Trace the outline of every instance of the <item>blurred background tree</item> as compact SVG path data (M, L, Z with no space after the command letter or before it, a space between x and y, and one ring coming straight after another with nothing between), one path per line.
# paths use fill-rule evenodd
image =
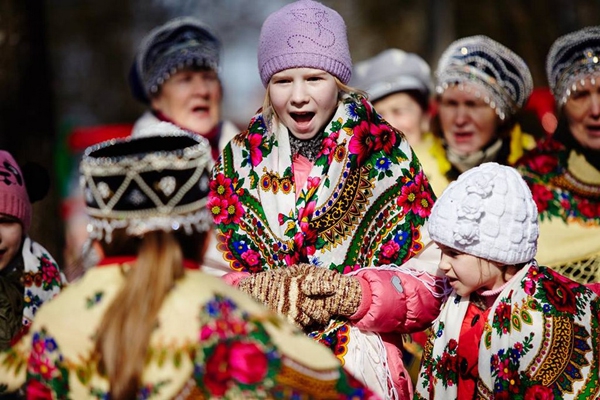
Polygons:
M224 116L242 127L261 104L264 91L259 79L256 64L256 49L260 27L266 16L291 0L87 0L0 0L0 148L11 151L19 162L36 161L52 171L53 181L49 196L34 207L33 237L43 243L59 260L63 244L60 211L60 201L69 185L75 184L72 170L77 161L68 146L68 136L77 127L131 123L143 112L143 107L131 98L126 77L136 49L143 36L155 26L175 16L193 15L205 21L219 33L224 45L222 75L225 89ZM346 20L353 61L361 61L391 46L418 53L435 68L438 57L449 43L463 36L485 34L511 48L524 58L530 67L536 86L545 86L545 56L551 44L558 36L582 27L600 24L600 0L353 0L322 0L323 3L336 9Z

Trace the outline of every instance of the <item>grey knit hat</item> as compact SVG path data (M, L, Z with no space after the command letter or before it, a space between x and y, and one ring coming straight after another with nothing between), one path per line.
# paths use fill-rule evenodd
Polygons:
M529 188L516 169L494 163L484 163L479 166L466 171L447 187L434 205L429 219L428 230L433 241L465 253L507 265L511 265L527 262L534 258L537 250L538 228L538 217L537 208Z
M181 69L192 66L206 68L218 71L221 45L219 40L209 27L194 17L180 17L172 20L152 30L143 40L139 48L130 71L129 80L131 91L135 98L145 103L149 103L151 96L157 92L162 84Z
M440 58L435 74L437 81L436 91L440 94L450 85L465 83L473 83L485 89L487 93L483 95L483 99L491 108L495 110L500 119L504 120L506 116L512 115L522 108L533 90L533 81L530 71L523 59L511 50L499 43L486 36L477 35L460 39L452 43L445 51Z
M263 24L260 35L258 51L258 67L263 85L266 87L270 79L276 73L291 68L312 68L324 70L335 76L343 83L349 83L352 71L352 63L347 38L346 26L342 17L334 10L315 1L309 0L300 0L283 7L269 16Z
M547 58L546 67L549 85L557 102L561 107L565 103L572 92L576 90L578 82L582 84L588 78L593 80L600 79L600 26L593 26L584 28L578 31L572 32L557 39L550 48Z
M367 92L371 101L376 101L393 93L411 90L415 90L421 93L425 99L429 97L433 87L430 67L421 57L413 53L408 53L399 49L387 49L373 57L355 64L351 85Z

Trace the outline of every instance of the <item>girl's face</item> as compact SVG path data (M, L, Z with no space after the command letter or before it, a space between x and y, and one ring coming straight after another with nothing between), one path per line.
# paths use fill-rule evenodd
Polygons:
M337 107L338 101L338 87L334 77L330 74L322 70L309 68L292 68L277 73L272 76L268 88L272 106L278 117L297 139L308 139L312 138L324 129L325 125L329 123Z
M4 269L18 253L20 249L23 236L23 231L20 221L11 216L0 214L0 270Z
M600 151L600 79L596 79L593 85L590 79L586 79L584 86L578 86L577 90L573 92L566 102L563 109L569 125L570 130L575 139L585 148Z
M152 99L152 108L160 112L177 125L183 128L202 135L206 135L216 127L220 120L221 114L221 100L222 96L221 85L216 72L212 70L197 70L183 69L171 76L162 86L157 96Z
M408 94L403 92L398 92L387 96L373 103L374 107L381 116L395 128L403 132L411 145L419 143L422 135L429 127L429 118L428 114L424 112L420 105Z
M505 282L503 270L495 263L478 257L463 253L449 247L439 244L442 254L439 265L439 269L444 272L450 284L459 296L467 296L479 289L493 290L502 286Z
M462 90L456 85L448 87L441 95L439 99L439 116L444 138L448 146L456 153L464 156L469 155L481 150L495 138L498 124L498 119L495 112L483 99L484 93L478 98L474 92L482 90L466 82Z

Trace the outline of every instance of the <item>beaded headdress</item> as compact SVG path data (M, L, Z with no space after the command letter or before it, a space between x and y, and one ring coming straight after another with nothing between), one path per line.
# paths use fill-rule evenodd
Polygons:
M571 93L577 89L577 83L583 85L588 77L595 85L595 80L600 74L600 26L594 26L581 29L558 38L551 47L547 56L546 69L550 88L559 106L564 105Z
M173 75L180 70L187 67L204 67L218 72L221 45L219 39L205 24L193 17L180 17L171 20L151 31L142 41L130 71L129 80L132 93L135 98L145 103L149 103L151 96L158 92L159 88Z
M484 92L477 92L490 107L495 110L500 119L504 120L507 116L515 114L525 103L533 89L533 81L530 71L523 59L506 47L486 36L478 35L462 38L452 43L444 52L440 58L435 74L437 81L436 91L439 95L451 85L469 83L474 84L483 88Z
M189 235L192 231L203 232L210 230L212 218L206 207L212 158L210 147L206 140L197 135L189 134L167 123L161 125L161 136L156 135L106 141L86 149L80 164L81 182L85 199L86 210L90 220L88 227L90 238L111 242L113 230L125 228L128 235L140 236L147 232L157 230L168 231L182 229ZM170 125L169 131L164 129L164 125Z

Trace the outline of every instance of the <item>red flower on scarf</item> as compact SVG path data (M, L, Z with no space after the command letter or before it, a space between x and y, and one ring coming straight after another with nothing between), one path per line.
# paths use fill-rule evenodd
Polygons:
M576 307L576 297L572 290L573 283L558 275L554 275L553 279L546 279L542 281L542 285L546 292L548 302L558 311L571 314L575 314L577 310Z
M589 218L595 218L600 216L600 208L598 205L592 204L589 200L585 199L581 199L578 204L578 208L580 212L584 217Z
M41 270L42 276L45 286L49 286L54 282L61 282L60 274L57 268L48 258L42 257L41 260Z
M381 145L380 141L378 144L376 137L370 132L370 125L368 121L363 121L353 128L353 135L349 143L348 148L351 154L355 154L357 158L357 162L359 166L363 165L364 161L370 157L372 153L378 150L376 146Z
M233 195L234 191L233 190L232 180L226 177L223 173L220 173L215 176L215 178L210 181L210 197L228 198Z
M248 148L250 156L250 160L253 167L259 165L263 158L262 152L260 148L263 138L263 134L254 133L250 133L247 138L248 142Z
M382 264L391 264L395 261L398 256L398 253L400 249L400 245L396 241L392 239L383 244L380 251L379 256L379 262Z
M257 270L257 272L262 270L261 259L260 254L257 252L253 250L249 249L242 254L241 257L245 262L250 269L251 271L255 271L257 267L261 267Z
M413 181L409 181L402 187L400 195L397 200L397 205L403 207L405 213L411 212L423 218L424 218L430 215L433 202L430 191L426 189L425 180L423 174L421 173L416 175Z
M27 399L40 400L52 399L52 392L49 387L48 387L37 380L32 379L27 382Z
M232 223L236 224L239 223L244 212L244 210L237 196L233 195L228 199L221 199L217 197L209 198L207 205L212 214L215 224L222 224L220 223L228 224Z
M332 132L329 136L324 138L322 145L321 155L327 155L329 164L331 163L337 146L337 141L339 136L339 132Z
M526 389L524 396L524 400L547 400L554 399L554 395L552 389L548 387L540 385L535 385Z
M541 174L547 174L551 172L555 169L558 164L557 158L550 155L543 154L536 157L532 157L531 159L527 160L528 167L537 172Z
M376 140L376 144L375 149L379 150L383 149L386 154L391 154L396 144L397 135L388 124L381 124L373 127L372 130Z
M531 189L534 199L538 208L539 212L545 211L548 207L548 202L554 199L554 195L546 186L539 184L534 184Z
M225 343L218 343L215 348L213 353L208 359L206 363L206 374L204 378L204 383L211 393L216 396L224 396L230 384L236 384L230 380L248 385L257 383L264 379L267 374L268 362L266 356L255 343L235 342L229 346Z

